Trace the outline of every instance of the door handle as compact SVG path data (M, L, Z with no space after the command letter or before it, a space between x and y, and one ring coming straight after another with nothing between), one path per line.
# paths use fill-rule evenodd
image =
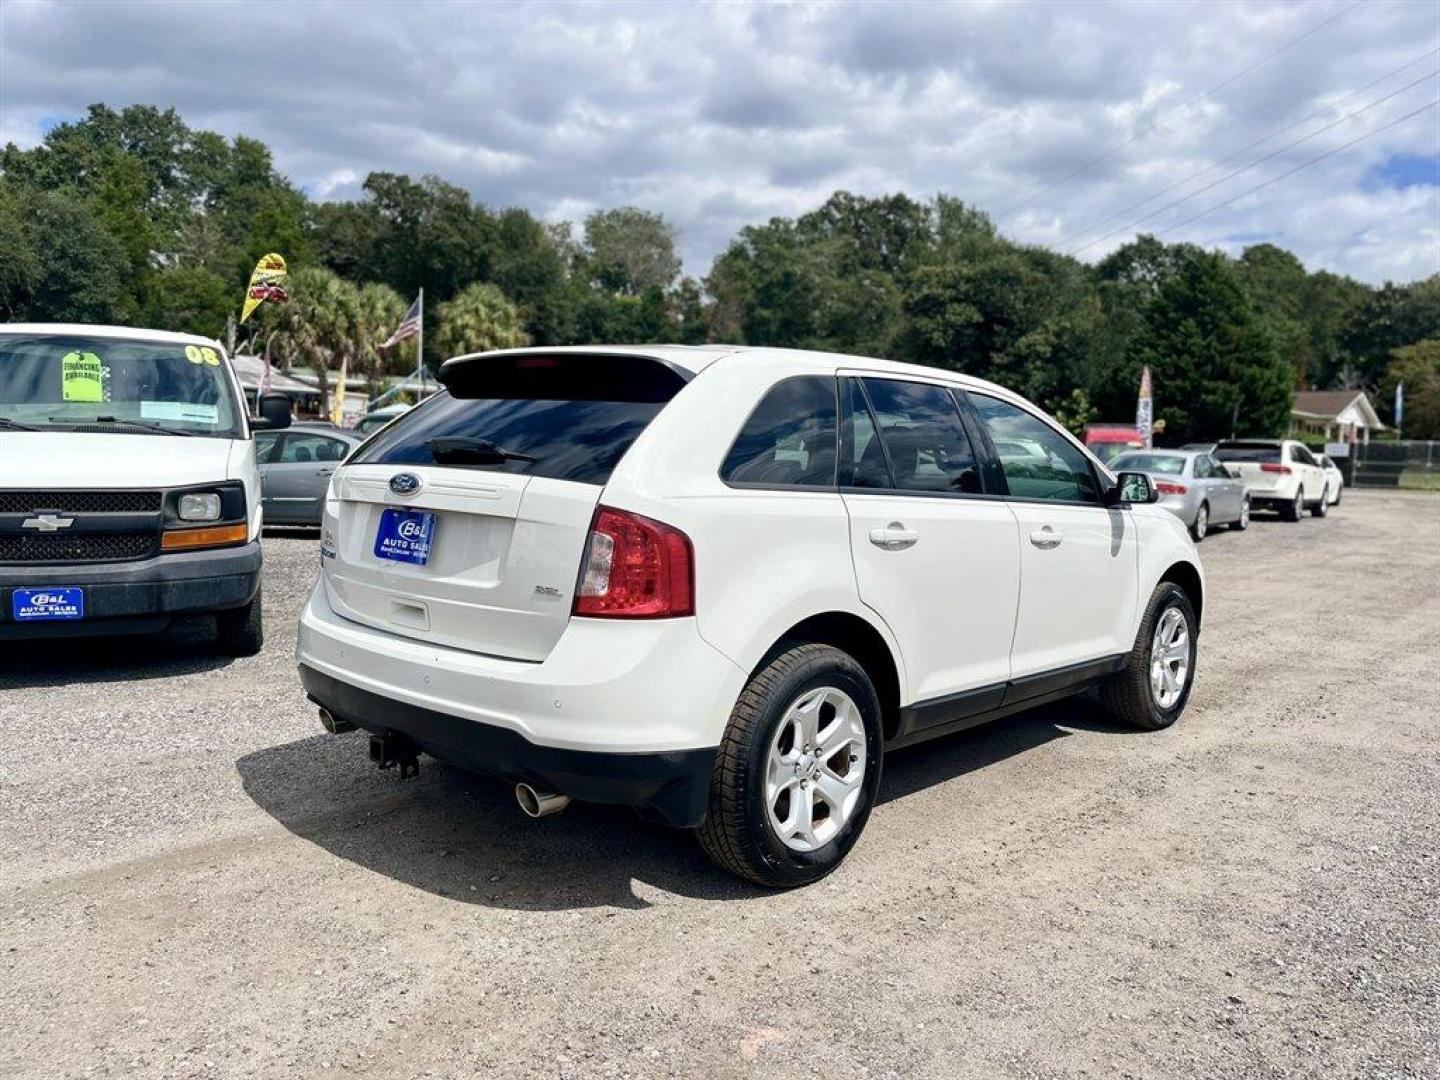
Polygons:
M918 532L907 529L901 522L892 522L887 526L873 528L868 535L871 543L885 550L902 550L913 546L918 542L919 536Z
M1046 525L1030 534L1030 542L1036 547L1043 550L1049 550L1060 546L1064 535L1056 531L1051 526Z
M331 468L324 468L316 471L316 475L323 476L331 476L335 470L332 466Z

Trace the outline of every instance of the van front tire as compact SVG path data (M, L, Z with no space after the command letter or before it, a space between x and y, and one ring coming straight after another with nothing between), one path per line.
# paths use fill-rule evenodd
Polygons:
M743 690L733 710L716 759L706 818L698 837L709 857L723 868L758 884L779 888L799 886L818 880L836 868L855 844L867 821L880 780L882 739L880 701L866 672L851 656L826 644L800 644L780 653L756 673ZM782 834L791 822L803 822L786 837Z
M261 591L257 588L256 596L242 608L217 613L217 648L224 655L236 657L254 656L262 650L264 641Z

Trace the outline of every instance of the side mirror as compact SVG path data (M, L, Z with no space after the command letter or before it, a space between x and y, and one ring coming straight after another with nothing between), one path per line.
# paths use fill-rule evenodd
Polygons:
M1106 505L1139 504L1149 504L1159 501L1159 492L1152 483L1148 475L1142 472L1120 472L1117 477L1117 482L1107 493Z
M283 393L268 393L260 396L258 403L258 417L251 418L251 426L257 429L287 429L292 423L292 403L290 397Z

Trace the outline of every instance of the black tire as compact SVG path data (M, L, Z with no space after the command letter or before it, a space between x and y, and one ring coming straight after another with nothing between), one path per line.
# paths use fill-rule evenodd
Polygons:
M217 648L222 654L237 657L253 656L261 651L264 641L261 591L257 589L255 597L244 607L217 613Z
M1144 730L1159 730L1171 726L1185 709L1195 677L1196 644L1196 621L1192 605L1182 589L1170 582L1161 582L1153 592L1131 651L1127 656L1124 669L1101 684L1101 700L1114 719ZM1189 643L1188 676L1176 702L1168 709L1162 708L1150 691L1150 656L1152 640L1159 620L1169 608L1178 608L1185 618Z
M1248 529L1251 510L1251 500L1247 497L1242 502L1242 507L1240 517L1228 526L1235 531L1244 531Z
M1203 502L1197 510L1196 518L1191 524L1189 531L1194 542L1198 543L1202 542L1209 531L1209 510L1208 503Z
M872 683L863 668L850 655L825 644L801 644L779 653L753 676L738 699L721 743L712 778L707 816L697 835L705 851L721 867L759 884L774 887L792 887L812 883L836 868L854 845L867 822L881 774L882 733L880 704ZM770 826L764 800L764 773L771 742L788 709L804 692L830 685L848 694L860 711L866 735L866 768L859 804L837 834L823 846L807 853L791 849Z
M1282 509L1281 514L1284 520L1291 522L1299 522L1304 512L1303 489L1299 489L1290 505Z
M1322 494L1320 500L1310 508L1311 515L1316 518L1323 518L1327 516L1329 508L1328 495L1328 487L1322 490Z

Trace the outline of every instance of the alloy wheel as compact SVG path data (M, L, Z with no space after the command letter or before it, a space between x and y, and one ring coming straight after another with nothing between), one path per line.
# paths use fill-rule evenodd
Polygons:
M847 693L829 686L809 690L789 706L773 737L766 760L765 799L767 818L776 836L791 850L810 852L832 841L857 810L863 796L866 761L866 735L861 711Z
M1190 632L1186 617L1180 609L1172 606L1166 609L1159 620L1152 639L1150 677L1152 695L1159 708L1168 710L1178 702L1185 688L1190 672Z

